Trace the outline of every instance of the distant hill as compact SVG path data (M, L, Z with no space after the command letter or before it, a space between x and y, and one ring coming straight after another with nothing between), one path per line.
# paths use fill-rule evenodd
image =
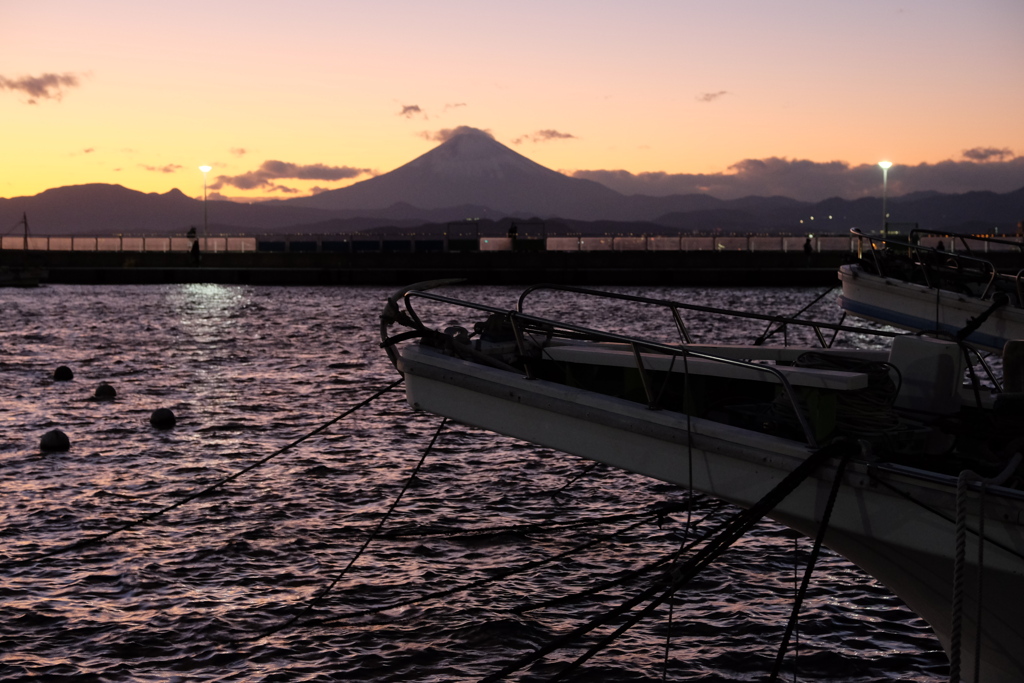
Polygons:
M21 220L23 214L27 215L32 232L40 234L160 234L185 233L191 226L204 227L204 202L186 196L176 189L163 194L145 193L110 184L89 184L51 189L32 197L0 198L0 231ZM210 201L208 205L208 218L211 232L269 231L287 225L299 225L332 218L335 214L296 207L266 207L261 205Z
M760 232L843 232L854 226L871 230L881 227L881 198L850 200L835 198L813 203L776 196L722 200L702 194L664 196L623 195L593 181L572 178L542 166L498 142L482 131L462 128L462 132L398 169L350 186L309 197L249 204L210 200L206 206L210 234L264 234L341 233L380 228L402 230L479 218L502 226L501 218L536 219L582 233L679 231L755 233ZM204 227L204 203L175 190L162 194L136 192L118 185L92 184L51 189L32 197L0 198L0 234L11 233L26 213L34 234L184 234L191 226ZM888 199L889 220L934 229L987 226L1011 233L1024 217L1024 190L1007 193L977 192L954 194L923 192Z

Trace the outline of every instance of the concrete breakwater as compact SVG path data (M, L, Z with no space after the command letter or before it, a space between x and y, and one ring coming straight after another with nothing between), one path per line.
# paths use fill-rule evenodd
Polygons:
M531 284L541 282L565 284L609 285L806 286L835 284L837 267L853 258L850 252L822 252L809 255L799 252L722 251L490 251L407 253L244 252L203 253L199 257L179 252L136 252L16 251L0 251L0 267L39 269L42 283L85 284L207 283L270 285L400 285L440 278L463 278L475 284Z

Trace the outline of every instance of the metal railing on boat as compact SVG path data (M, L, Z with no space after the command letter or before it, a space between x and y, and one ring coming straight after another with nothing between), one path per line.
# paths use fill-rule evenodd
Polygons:
M535 379L535 374L527 358L526 335L533 329L552 337L558 330L575 339L584 338L594 341L624 344L631 348L650 409L657 409L658 398L655 394L643 360L643 352L659 353L676 357L700 359L749 369L759 373L770 374L783 389L807 443L815 449L819 445L809 420L784 372L775 367L738 359L719 356L686 348L688 336L676 310L674 316L678 322L684 343L677 346L527 314L518 309L513 311L420 290L412 289L401 294L407 311L416 324L426 329L412 305L412 298L416 297L436 302L502 316L509 322L520 355L524 360L524 370L528 379ZM671 302L573 287L548 286L553 288L576 293L603 296L647 303L670 303L679 309L689 308L710 312L729 314L734 312L676 302ZM871 331L860 328L754 314L740 314L746 318L812 326L816 324L823 328L860 333L870 332L885 337L895 337L896 333ZM523 296L542 287L538 286L527 290ZM523 301L521 296L519 306L521 310ZM819 330L819 339L825 341Z
M931 289L940 289L940 274L944 270L964 278L973 276L979 283L984 283L984 287L977 298L984 300L991 298L1000 283L1013 288L1018 306L1024 304L1024 267L1012 275L1002 272L989 260L975 256L976 251L970 247L970 242L979 242L985 245L985 253L993 243L1005 250L1017 250L1024 259L1024 245L1018 242L982 236L973 236L940 231L917 229L911 231L909 241L865 234L855 227L850 232L857 240L856 252L859 259L864 260L863 242L867 240L871 256L871 262L881 277L888 277L884 254L904 250L922 276L925 286ZM935 247L924 246L921 242L925 236L936 237L945 237L951 240L951 248L958 241L966 253Z
M583 295L631 302L668 308L679 333L681 341L686 344L693 343L688 330L680 314L680 310L714 314L729 317L766 322L769 324L765 332L754 341L755 345L762 343L777 332L791 326L810 328L823 348L829 348L834 340L828 341L822 331L861 333L870 332L862 328L843 325L842 320L838 323L831 323L784 316L777 316L752 312L728 310L708 306L606 291L577 287L569 285L539 284L527 288L520 296L517 305L517 311L524 314L524 306L527 296L541 290L570 292ZM896 332L869 330L872 335L891 338L897 336ZM771 325L777 325L776 329L771 331Z

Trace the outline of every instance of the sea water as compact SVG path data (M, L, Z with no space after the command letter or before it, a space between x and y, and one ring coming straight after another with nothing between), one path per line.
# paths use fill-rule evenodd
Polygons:
M658 572L564 604L522 611L524 605L579 592L671 554L734 510L682 489L467 426L410 410L399 386L285 452L273 454L354 407L399 378L379 345L379 316L387 288L286 288L195 285L46 287L0 292L0 678L58 681L477 681L617 606L654 583ZM635 681L760 681L772 668L811 542L765 520L669 602L589 659L572 680ZM928 627L880 584L843 559L825 550L817 564L783 671L783 680L858 681L939 681L947 661ZM811 289L630 289L628 293L781 314L793 314L820 293ZM597 327L621 313L627 333L675 334L664 310L640 314L620 306L538 293L527 302L530 314L573 317ZM618 619L510 675L510 680L548 680L622 622ZM747 329L694 315L686 318L696 341L752 341L764 328ZM507 309L515 308L518 289L462 287L446 293ZM54 427L66 432L72 444L68 452L41 452L39 438ZM157 408L170 408L178 419L173 430L154 429L148 419ZM649 511L664 501L690 506L660 518ZM116 388L113 402L93 398L101 381ZM70 382L52 381L59 364L75 372ZM835 318L834 294L820 303ZM213 485L273 455L220 487Z

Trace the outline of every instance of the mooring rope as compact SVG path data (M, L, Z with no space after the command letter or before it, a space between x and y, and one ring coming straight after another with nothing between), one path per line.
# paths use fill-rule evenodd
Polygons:
M391 504L374 529L367 537L359 549L337 576L306 604L302 611L282 623L263 631L252 639L257 640L270 636L292 625L307 614L324 599L362 555L370 543L374 540L401 500L411 485L448 421L446 416L441 421L431 440L407 479L403 487Z
M614 579L604 581L583 590L542 601L518 606L512 609L513 613L520 614L524 612L549 608L565 604L576 602L620 585L629 583L650 572L678 559L682 553L688 552L710 537L710 533L696 538L684 548L674 550L657 559L642 566L627 572ZM718 511L724 503L716 500L717 505L714 510L708 512L705 516L693 523L694 529Z
M798 622L800 610L808 589L809 585L830 519L839 490L847 463L852 453L848 452L841 458L836 470L830 492L807 564L799 590L795 597L790 617L785 630L784 636L778 651L769 683L775 683L778 679L789 643Z
M950 659L949 679L950 683L959 683L961 676L961 656L963 597L966 543L966 512L967 486L971 473L965 469L959 476L957 482L955 540L953 576L950 648Z
M676 555L675 562L682 556L690 532L693 495L693 456L692 452L693 438L691 419L692 410L686 410L687 430L688 495L688 502L687 517L684 535ZM674 613L674 603L670 599L662 670L662 680L667 681L671 644ZM689 373L687 357L684 354L684 404L689 388Z
M572 521L551 521L535 523L516 524L464 529L455 527L422 529L395 527L381 532L380 537L390 539L419 538L435 536L443 536L449 538L496 535L505 533L519 534L543 533L590 526L598 526L657 514L665 515L678 510L678 506L671 503L654 504L650 509L637 512L616 514Z
M392 604L374 607L307 622L303 625L328 626L344 620L358 618L449 596L469 590L564 559L637 528L647 521L646 517L622 529L594 538L555 555L521 564L501 571L495 574L468 583L397 602Z
M869 465L867 472L869 478L874 482L927 511L952 525L956 525L955 519L919 500L909 493L900 489L881 478L875 470L875 465ZM1017 559L1024 560L1024 554L994 538L988 538L985 542ZM967 532L977 535L975 530L968 528Z
M37 563L44 559L68 552L99 544L115 535L150 521L209 493L222 486L263 465L301 443L318 434L398 386L404 379L398 379L339 415L274 452L202 489L186 496L164 507L103 533L81 539L75 542L25 558L0 563L0 570Z
M594 461L589 464L581 471L572 477L556 491L551 494L553 498L564 493L566 489L577 481L591 472L600 464L598 461Z
M482 679L480 683L491 683L505 678L512 673L577 640L594 629L627 612L642 602L652 599L647 606L631 615L617 630L604 638L550 680L557 681L578 668L590 658L605 648L623 633L649 614L730 547L820 466L827 459L841 455L856 444L844 441L834 443L818 450L803 461L753 506L741 511L719 526L712 540L684 564L673 571L667 589L663 582L659 582L614 608L594 617L584 624L510 663L500 670ZM662 595L655 597L660 590Z
M758 338L753 341L753 346L760 346L772 336L781 329L786 333L787 324L783 323L773 330L771 329L775 322L770 320L765 330ZM834 285L824 291L813 300L794 314L787 317L794 319L808 310L836 288L839 285Z
M983 575L984 544L991 541L985 538L984 527L984 500L987 485L1000 485L1014 473L1024 457L1018 451L1010 459L1003 471L994 477L985 478L970 470L963 470L957 478L954 562L953 573L951 629L950 642L950 681L959 683L961 670L962 619L964 587L966 568L967 502L968 485L973 481L980 486L978 542L979 546L978 561L978 583L975 643L974 680L978 681L978 673L980 666L980 641L982 608L981 601L982 596L981 591Z

